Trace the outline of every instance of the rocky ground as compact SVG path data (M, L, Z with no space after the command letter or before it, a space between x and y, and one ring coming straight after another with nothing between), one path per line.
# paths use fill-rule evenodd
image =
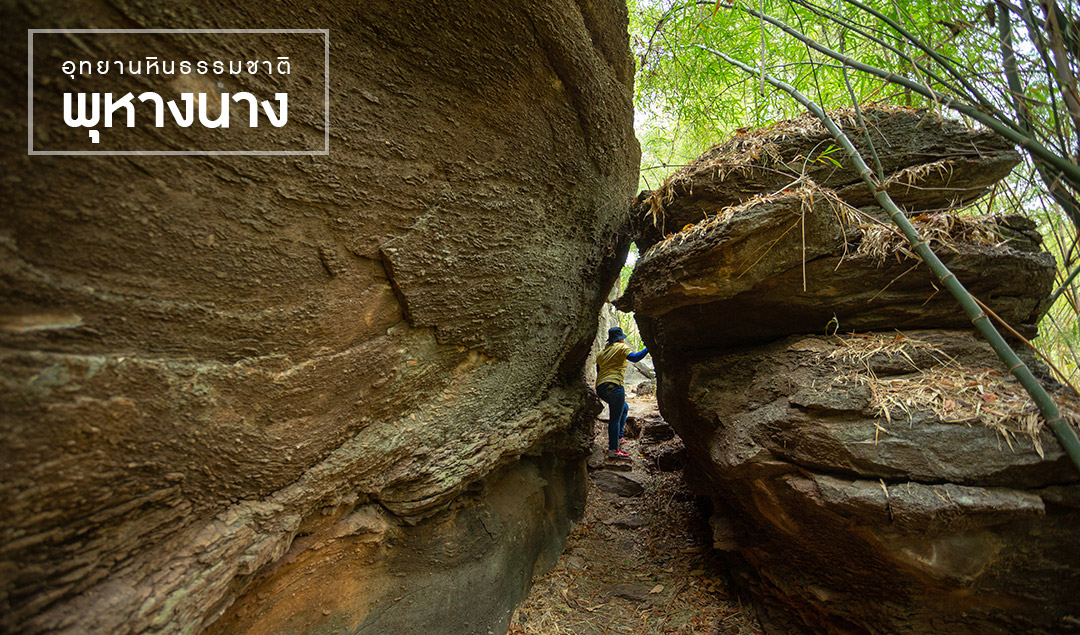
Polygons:
M606 460L606 420L596 421L594 455L590 459L590 485L587 510L584 519L573 531L555 569L536 578L529 596L515 614L509 632L516 635L689 634L755 635L762 632L750 609L729 593L727 581L718 574L722 570L712 558L707 505L688 491L681 475L682 445L658 413L654 396L630 399L630 417L624 449L631 455L630 461Z

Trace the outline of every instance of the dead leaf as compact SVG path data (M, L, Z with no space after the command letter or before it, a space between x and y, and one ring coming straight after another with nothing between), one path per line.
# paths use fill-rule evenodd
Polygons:
M656 594L660 593L664 590L664 586L659 584L658 584L652 588L649 592L651 594Z

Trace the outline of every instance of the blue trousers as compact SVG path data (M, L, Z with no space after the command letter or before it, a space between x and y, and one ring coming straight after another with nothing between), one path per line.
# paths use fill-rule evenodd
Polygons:
M597 386L596 390L599 397L609 405L609 422L608 426L609 450L617 450L619 446L619 441L622 437L628 412L628 407L625 400L625 392L624 387L610 382L606 382Z

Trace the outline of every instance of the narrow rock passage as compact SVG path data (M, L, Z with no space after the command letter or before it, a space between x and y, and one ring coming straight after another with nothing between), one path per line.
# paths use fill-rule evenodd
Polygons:
M517 635L671 634L692 635L755 635L762 632L749 609L728 592L728 583L716 573L722 569L710 557L711 543L706 507L688 490L681 473L682 445L659 415L654 397L629 398L628 437L623 448L631 455L631 462L606 460L606 418L596 421L593 456L589 460L590 486L584 519L569 536L567 546L554 569L534 579L531 593L514 615L509 633Z

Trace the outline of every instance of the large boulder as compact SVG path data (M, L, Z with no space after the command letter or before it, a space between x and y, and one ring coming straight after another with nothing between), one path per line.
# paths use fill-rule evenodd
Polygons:
M738 205L758 195L780 191L805 178L838 192L843 200L856 207L874 206L874 199L838 145L815 117L809 114L764 128L740 130L732 139L716 145L666 179L657 190L642 192L631 207L639 248L643 252L668 235L713 216L729 206ZM887 106L864 109L865 133L852 109L835 110L830 114L868 162L875 153L885 178L882 185L898 205L914 212L961 206L983 194L987 188L1002 179L1020 160L1020 156L1008 142L990 131L966 129L959 121L944 119L927 111Z
M48 27L329 28L331 154L312 157L27 157L25 135L3 135L5 220L0 232L0 382L0 500L5 513L0 523L0 630L7 632L196 632L216 622L221 632L403 632L403 623L450 633L500 631L523 593L534 562L550 562L584 493L578 431L588 434L592 412L581 373L601 304L624 259L627 245L615 238L637 174L625 5L616 2L331 2L312 10L276 3L252 5L209 2L32 3L2 10L8 75L26 77L26 29ZM250 52L210 37L186 37L179 58L243 57ZM96 43L69 34L43 53L61 59L85 57ZM25 130L26 113L18 103L0 111L4 130ZM321 127L321 111L289 114ZM59 113L60 104L43 96L36 109ZM125 76L118 86L141 91L140 78ZM60 65L38 71L55 87ZM145 46L125 52L137 56L162 54ZM467 589L483 590L483 612Z
M888 633L958 633L1073 632L1080 573L1073 565L1080 556L1080 476L1051 433L1033 424L1038 413L1014 380L998 371L992 350L972 335L953 331L914 331L905 333L847 337L797 336L744 351L732 351L705 361L662 366L660 401L664 414L684 440L699 489L715 498L717 542L737 569L744 569L770 632Z
M820 129L800 120L741 135L711 151L649 196L652 218L689 223L661 238L655 226L639 223L640 245L652 245L641 257L617 306L634 311L643 337L657 363L659 408L686 445L687 478L715 501L714 546L725 552L771 633L970 633L1063 632L1074 629L1080 578L1071 564L1080 554L1080 475L1027 396L986 345L970 333L970 321L881 214L854 175L811 153L828 149ZM1020 217L954 217L951 210L1004 175L1016 156L1001 140L901 109L875 114L888 142L876 144L889 177L886 187L905 207L912 223L955 275L1000 316L1030 336L1047 307L1055 260L1042 249L1034 224ZM761 166L760 148L775 162L802 156L808 174L784 183ZM1028 355L1028 362L1076 422L1077 406ZM970 156L928 152L970 141Z
M893 328L966 327L971 321L909 247L900 232L848 205L831 191L808 186L749 201L657 244L640 258L623 296L615 303L625 311L635 311L642 329L650 332L653 357L694 350L766 342L789 334ZM911 220L961 282L1006 321L1029 336L1048 307L1046 300L1055 281L1054 257L1041 249L1033 221L1017 216L970 218L935 212Z

